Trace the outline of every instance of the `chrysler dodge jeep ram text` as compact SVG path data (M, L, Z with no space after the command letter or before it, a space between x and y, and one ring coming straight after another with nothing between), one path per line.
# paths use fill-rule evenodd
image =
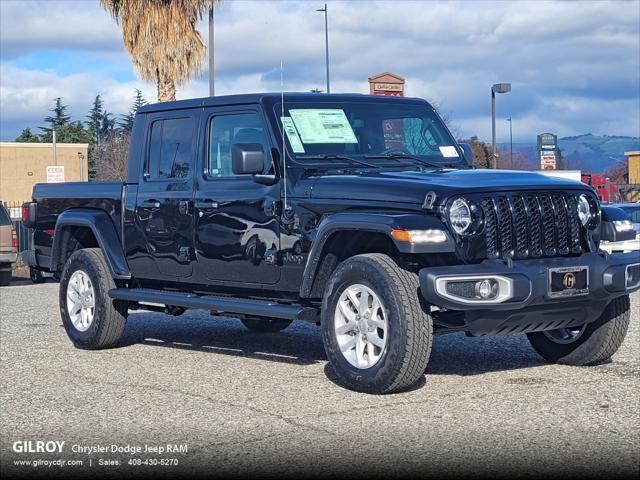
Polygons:
M607 361L622 344L629 321L629 294L640 287L640 260L636 252L611 255L598 249L600 240L620 241L633 234L625 226L624 212L601 205L593 189L579 182L522 172L473 169L469 145L458 144L430 104L422 99L293 93L226 96L151 105L140 109L133 128L126 181L35 185L32 201L23 206L24 221L34 229L35 249L26 255L31 267L60 275L60 311L67 334L78 348L97 349L115 346L123 334L129 309L160 310L177 316L191 307L239 317L248 330L277 333L296 319L319 323L327 356L341 384L364 392L385 393L406 389L424 375L434 334L462 331L474 336L526 333L533 348L549 362L589 366Z

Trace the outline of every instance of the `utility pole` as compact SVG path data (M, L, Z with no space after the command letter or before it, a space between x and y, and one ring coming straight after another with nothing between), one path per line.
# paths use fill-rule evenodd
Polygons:
M315 10L319 12L324 12L325 24L325 48L326 70L326 92L330 94L330 82L329 59L329 51L328 28L328 8L325 2L324 8Z
M209 32L208 47L209 59L208 57L209 65L209 94L211 97L215 96L215 79L214 56L214 11L213 0L209 9Z
M52 131L52 150L54 165L57 166L57 160L56 141L56 132L55 127Z
M513 169L513 146L512 125L512 118L511 116L506 120L509 122L510 140L510 168Z

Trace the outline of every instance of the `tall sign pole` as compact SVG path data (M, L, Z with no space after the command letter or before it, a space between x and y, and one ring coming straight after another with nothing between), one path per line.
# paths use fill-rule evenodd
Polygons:
M209 10L209 37L208 41L209 65L209 94L211 97L215 96L215 81L214 48L214 13L213 0Z
M325 22L325 49L326 71L326 92L330 94L330 82L329 59L329 51L328 28L328 8L325 2L324 8L315 10L319 12L324 12Z

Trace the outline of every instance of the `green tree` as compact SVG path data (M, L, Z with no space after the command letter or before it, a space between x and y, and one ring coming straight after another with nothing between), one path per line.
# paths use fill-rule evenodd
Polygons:
M93 137L93 140L96 145L100 145L100 139L101 133L103 129L103 123L104 109L102 100L100 95L98 94L95 98L91 109L86 117L87 119L86 124L88 129L91 133Z
M477 168L490 168L491 153L491 149L489 145L484 142L479 140L477 136L473 136L468 139L463 139L459 140L459 143L466 143L470 145L474 155L473 161L473 165Z
M175 88L198 74L205 65L206 57L206 47L196 27L197 22L202 18L212 4L220 4L220 0L99 0L103 7L111 14L122 29L124 45L126 50L132 57L134 68L143 80L157 83L158 102L175 101Z
M134 97L134 103L130 108L127 114L122 115L122 120L118 123L120 130L124 133L130 134L133 128L134 119L138 109L147 104L146 100L139 89L136 89L136 93Z
M556 149L556 169L559 170L564 170L565 168L564 158L561 150L558 146Z
M15 140L15 142L26 143L36 143L40 142L40 137L37 135L32 133L31 129L29 128L24 128L21 133Z
M93 141L91 133L80 121L75 121L60 126L56 128L56 141L62 143L84 143L93 144ZM48 143L52 142L52 132L50 131L42 134L40 138L42 142Z
M54 107L50 111L53 115L46 116L43 121L49 125L45 127L38 127L46 134L51 132L55 127L56 131L60 127L69 124L71 117L67 112L68 107L62 103L62 97L58 97L54 99Z

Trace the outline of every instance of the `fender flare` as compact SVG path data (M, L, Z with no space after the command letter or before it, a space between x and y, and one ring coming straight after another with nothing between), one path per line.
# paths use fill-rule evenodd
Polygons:
M63 212L59 215L56 222L51 261L51 270L56 271L61 258L63 237L62 233L65 228L72 226L87 227L92 231L104 256L110 271L114 279L130 279L131 275L121 243L120 238L110 216L104 211L92 209L71 209Z
M300 290L300 298L306 298L310 296L312 288L321 260L325 245L331 235L339 231L366 231L382 233L390 239L401 253L415 254L424 253L442 253L455 252L455 243L450 234L447 227L439 219L432 215L419 214L346 213L336 213L322 220L311 240L312 246L308 255L304 271L302 284ZM428 244L416 245L398 241L390 233L395 229L419 230L430 229L440 229L446 233L447 241L440 244Z

